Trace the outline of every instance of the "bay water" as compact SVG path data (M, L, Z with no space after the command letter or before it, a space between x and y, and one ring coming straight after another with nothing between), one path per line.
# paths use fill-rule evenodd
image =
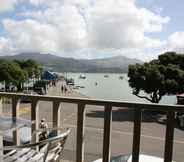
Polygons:
M132 89L129 85L128 81L128 77L126 73L122 74L102 73L85 73L81 74L86 76L85 80L80 78L81 73L67 73L67 78L73 78L76 86L82 87L83 88L74 89L78 92L89 97L94 98L100 99L117 100L125 101L138 102L145 102L150 103L147 100L139 98L136 96L132 94ZM160 102L160 103L167 104L176 104L176 96L164 96ZM146 94L141 93L144 95Z

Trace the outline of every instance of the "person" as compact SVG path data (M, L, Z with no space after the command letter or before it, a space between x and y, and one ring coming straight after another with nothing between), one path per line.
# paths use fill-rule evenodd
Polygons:
M46 123L44 118L42 119L41 120L39 124L39 128L41 129L45 129L48 128L48 124ZM46 131L42 131L39 136L39 140L44 140L48 138L48 132Z
M54 85L56 88L56 80L54 80Z
M64 89L64 93L67 93L67 86L65 84Z
M61 93L63 93L64 89L63 85L61 85Z

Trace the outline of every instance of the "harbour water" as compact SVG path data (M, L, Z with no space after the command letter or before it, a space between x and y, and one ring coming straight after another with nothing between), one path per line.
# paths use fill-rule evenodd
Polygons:
M93 98L105 99L116 100L126 101L139 102L147 102L149 101L139 98L132 94L132 89L130 86L129 87L127 74L116 74L108 73L110 74L104 73L106 74L100 73L89 73L83 74L87 77L84 79L82 79L78 76L82 75L79 73L67 73L67 78L73 78L75 82L75 85L83 88L80 88L76 89L76 91ZM167 104L176 104L176 96L164 96L160 102L160 103Z

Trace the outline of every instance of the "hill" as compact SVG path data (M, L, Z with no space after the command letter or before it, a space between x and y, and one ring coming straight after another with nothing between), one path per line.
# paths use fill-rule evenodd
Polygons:
M1 56L0 59L6 59L11 60L15 59L20 60L34 59L35 60L43 65L45 69L48 69L53 71L64 72L94 72L92 73L99 72L97 73L103 72L101 73L108 72L116 73L127 72L128 70L128 66L129 64L142 63L141 61L136 59L132 59L122 56L118 56L109 58L97 59L92 59L88 60L86 59L82 59L66 58L57 56L50 54L30 53L21 53L21 54L10 56Z

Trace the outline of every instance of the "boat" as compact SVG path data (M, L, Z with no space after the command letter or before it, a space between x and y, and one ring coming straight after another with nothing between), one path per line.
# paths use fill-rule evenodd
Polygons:
M123 76L119 76L119 79L122 80L123 80Z
M78 88L85 88L85 86L81 86Z
M78 85L74 87L74 89L85 88L85 86L82 86Z
M104 75L104 78L108 78L109 76L108 75Z
M83 74L82 74L78 77L81 79L86 79L86 76Z

